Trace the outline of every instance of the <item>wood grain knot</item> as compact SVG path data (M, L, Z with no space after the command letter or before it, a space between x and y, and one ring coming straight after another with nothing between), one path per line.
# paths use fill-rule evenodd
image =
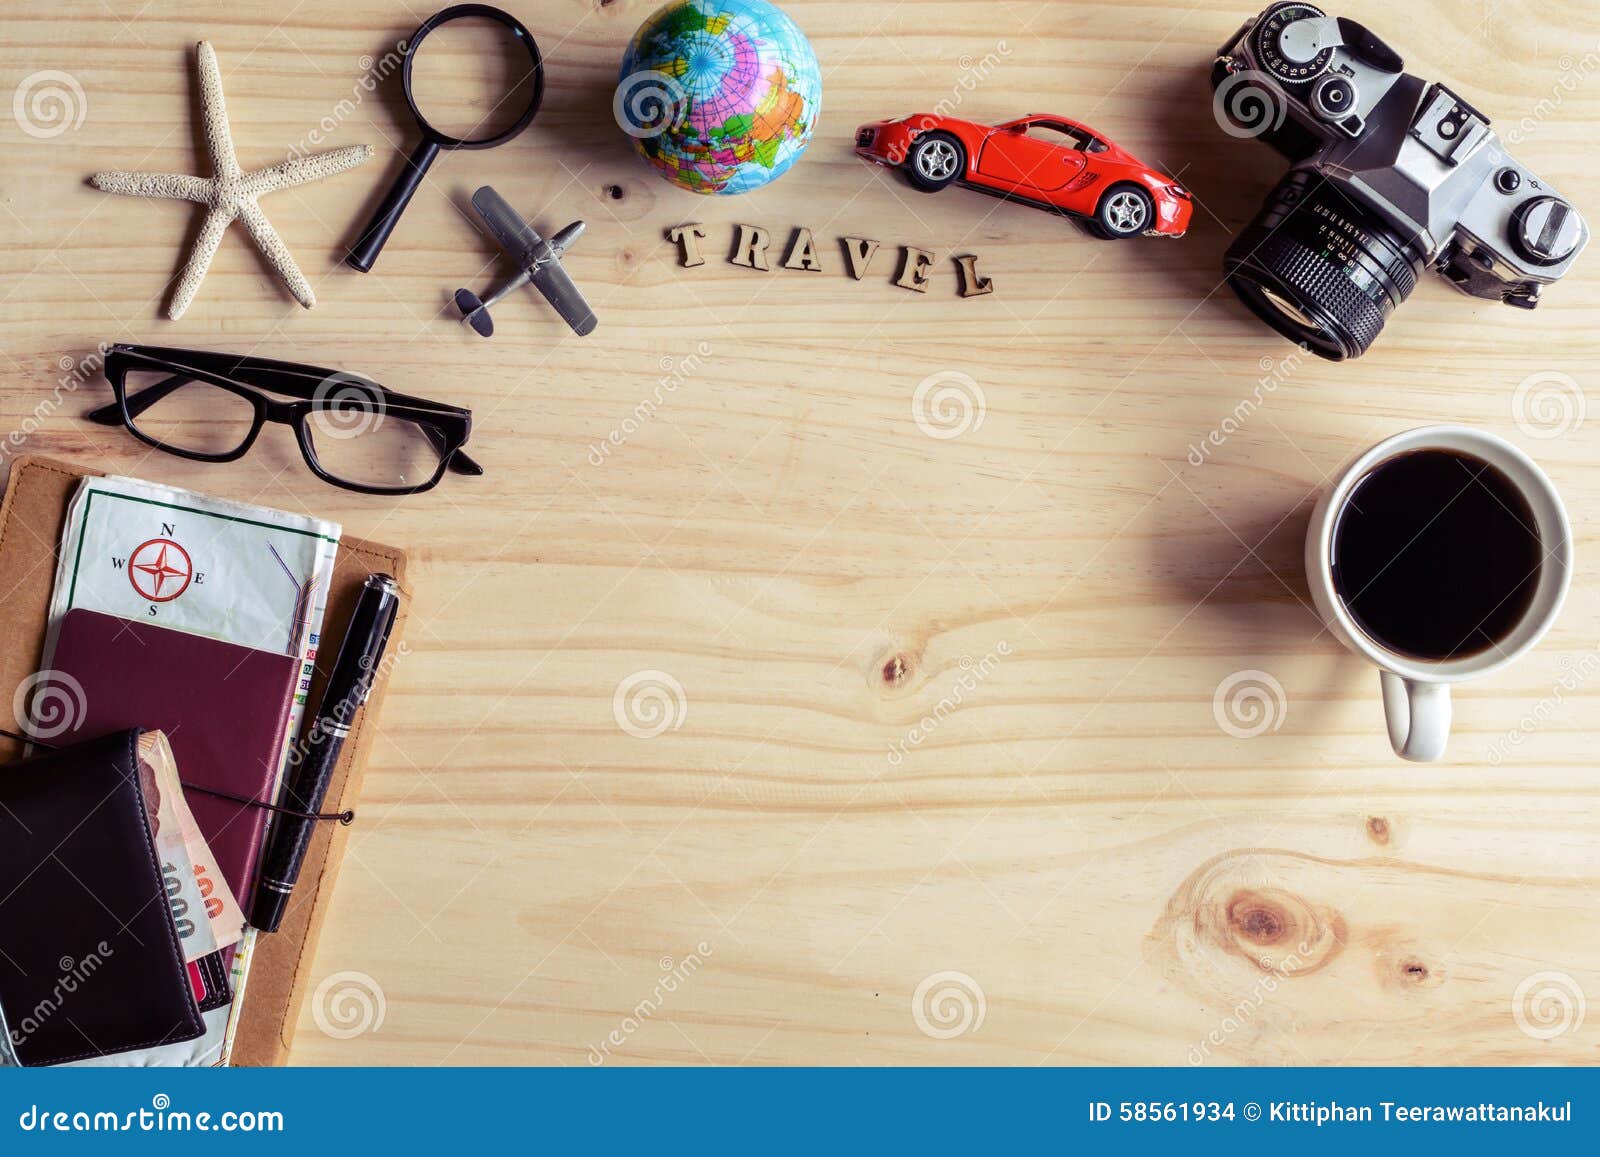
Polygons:
M1238 935L1257 944L1270 945L1278 943L1283 939L1288 928L1286 913L1275 903L1255 893L1244 892L1237 895L1228 907L1228 921Z
M1220 926L1212 929L1213 937L1225 937L1220 946L1252 961L1259 970L1287 976L1311 972L1323 967L1342 949L1345 940L1344 921L1337 912L1320 908L1294 893L1274 888L1241 888L1232 892L1221 904ZM1215 902L1204 919L1216 920Z
M924 645L920 640L890 636L868 659L861 672L868 689L880 703L887 704L896 703L916 696L930 676L938 669L937 665L924 666Z
M1391 828L1388 820L1379 816L1373 816L1368 819L1366 828L1369 838L1375 843L1381 845L1388 845L1391 839Z
M1402 928L1382 927L1374 930L1365 938L1373 953L1373 961L1380 987L1394 992L1407 993L1438 988L1447 980L1447 971L1438 964L1427 961Z
M1148 950L1164 958L1167 969L1192 984L1210 976L1225 992L1267 974L1284 981L1318 972L1340 955L1348 940L1346 921L1338 910L1279 883L1297 874L1271 871L1274 861L1297 862L1287 854L1262 851L1222 854L1197 870L1175 891L1148 942Z

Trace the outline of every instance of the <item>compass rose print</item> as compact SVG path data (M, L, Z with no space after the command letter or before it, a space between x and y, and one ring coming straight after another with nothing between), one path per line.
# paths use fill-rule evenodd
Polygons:
M174 541L164 538L154 538L143 543L132 553L126 566L131 585L141 597L156 603L171 601L183 593L189 585L192 577L192 561L184 548Z

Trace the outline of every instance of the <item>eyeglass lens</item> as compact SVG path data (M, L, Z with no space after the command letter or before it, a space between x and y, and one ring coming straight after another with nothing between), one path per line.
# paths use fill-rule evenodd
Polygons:
M343 385L318 398L319 407L304 418L305 436L320 468L335 479L360 487L395 489L424 485L438 473L446 440L436 428L390 413L381 394L352 385ZM254 421L255 408L249 398L210 382L178 376L164 370L137 368L127 370L123 387L133 427L142 435L164 447L189 453L220 456L237 451L248 440Z

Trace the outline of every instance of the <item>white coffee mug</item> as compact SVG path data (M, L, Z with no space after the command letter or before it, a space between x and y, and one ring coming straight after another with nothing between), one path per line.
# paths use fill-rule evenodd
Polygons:
M1409 760L1430 761L1443 757L1451 724L1451 684L1492 673L1533 648L1556 619L1570 586L1572 566L1571 530L1564 504L1548 477L1524 452L1498 436L1465 426L1437 425L1411 430L1387 439L1356 457L1336 475L1312 513L1305 546L1306 575L1312 599L1328 630L1346 646L1378 666L1390 740L1397 754ZM1534 515L1544 557L1530 604L1520 620L1498 644L1476 654L1434 661L1398 653L1367 633L1351 614L1334 582L1333 553L1335 527L1354 490L1374 469L1400 455L1424 450L1437 450L1474 456L1499 469L1521 493Z

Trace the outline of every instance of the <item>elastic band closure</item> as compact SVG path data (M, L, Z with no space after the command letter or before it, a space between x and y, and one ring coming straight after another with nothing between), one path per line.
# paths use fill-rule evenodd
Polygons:
M350 809L334 813L311 813L241 796L188 782L180 779L180 783L185 789L232 801L246 806L264 809L277 813L308 821L337 821L344 825L350 825L355 817L354 811Z
M347 826L354 822L355 814L352 808L333 813L310 813L238 795L185 781L180 778L180 785L187 791L194 791L234 802L245 806L263 809L307 821L336 821ZM0 735L23 743L62 751L61 745L55 744L6 729L0 727Z

